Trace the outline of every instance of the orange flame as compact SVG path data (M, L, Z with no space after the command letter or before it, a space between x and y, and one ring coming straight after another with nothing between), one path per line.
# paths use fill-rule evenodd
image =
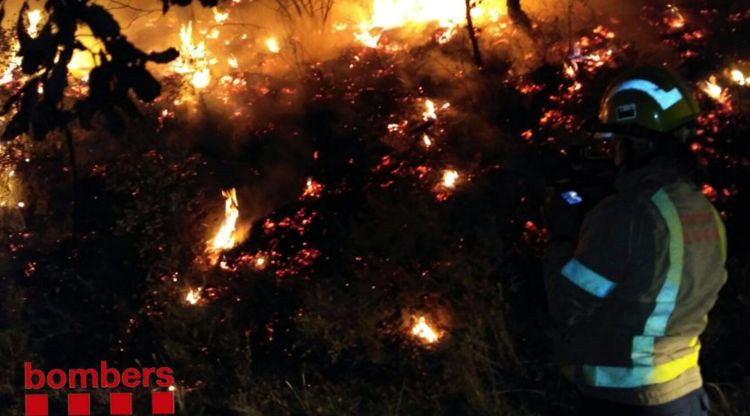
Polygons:
M186 25L181 25L179 36L181 41L180 56L173 64L174 71L189 77L192 85L197 89L204 89L210 84L211 78L209 67L210 63L207 56L207 49L204 41L193 43L192 35L193 31L192 22L190 22Z
M452 189L456 187L457 182L460 177L459 173L455 170L445 170L443 173L442 185L446 188Z
M671 29L676 30L684 28L686 23L685 17L683 16L678 7L677 7L668 3L667 8L667 15L665 18L665 20Z
M40 28L42 17L42 10L29 10L26 15L29 23L27 29L27 33L33 38L37 37Z
M221 24L227 21L229 17L229 12L221 12L215 7L212 9L214 17L214 21L219 24Z
M254 261L254 265L257 270L261 270L265 268L267 265L267 259L265 256L261 255L257 255Z
M423 342L429 344L433 344L440 340L443 335L442 331L435 329L427 323L425 316L421 316L415 320L416 322L411 329L411 334L419 339Z
M190 288L185 298L185 301L191 305L196 305L201 299L201 294L202 288L194 289Z
M750 77L746 78L744 74L741 70L737 69L733 69L730 73L732 80L739 85L742 86L750 85Z
M271 37L266 39L265 44L269 52L276 54L280 52L280 46L278 40L275 38Z
M719 85L716 76L710 76L708 80L701 83L700 87L702 91L706 93L708 96L726 107L726 108L731 110L731 97L729 93L728 89L723 88Z
M236 188L230 190L221 192L225 199L225 215L224 220L220 228L213 238L209 241L207 250L211 255L211 262L215 263L219 252L233 248L237 243L237 237L236 233L237 221L239 217L239 210L236 193Z
M374 48L378 46L383 31L391 29L436 22L441 28L446 29L437 39L439 43L446 43L456 32L456 28L466 20L466 4L460 1L406 0L372 0L372 16L358 25L359 30L355 35L355 39L367 47ZM492 1L490 6L486 0L483 5L475 5L471 11L472 18L484 21L497 21L500 14L499 2Z

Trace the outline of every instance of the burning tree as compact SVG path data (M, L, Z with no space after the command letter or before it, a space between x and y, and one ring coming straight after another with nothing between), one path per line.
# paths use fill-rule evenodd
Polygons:
M660 43L665 51L648 51L680 68L697 88L706 111L693 149L709 172L701 186L721 209L735 243L748 221L747 145L739 138L747 132L748 58L740 47L750 15L739 6L718 10L700 3L687 8L645 4L648 43L628 35L632 24L612 15L558 22L570 5L548 11L524 1L533 22L519 11L520 2L473 2L372 1L356 15L346 2L225 2L178 18L179 8L151 22L145 12L125 8L140 17L128 30L117 10L86 3L52 2L44 13L21 12L19 50L38 44L28 40L52 38L55 54L81 52L80 45L65 46L82 23L104 37L85 80L68 78L79 69L73 56L51 55L26 75L20 60L4 68L3 93L33 114L42 103L61 116L77 149L75 161L61 160L54 142L31 143L25 136L2 149L15 173L28 188L13 212L25 218L20 232L8 232L1 261L7 321L1 338L46 366L88 367L93 357L113 362L168 365L175 369L178 404L186 414L570 414L570 409L556 404L569 394L550 364L539 257L546 235L538 210L549 175L569 172L575 146L581 143L580 122L595 112L602 89L621 67L638 61L640 50ZM743 374L750 365L740 352L733 367L720 358L749 334L740 321L726 318L709 335L726 342L704 340L707 381L719 381L730 402L720 404L727 414L748 402ZM747 311L748 282L735 278L717 313L728 318ZM70 184L62 174L72 161L79 173L76 212L69 210ZM744 247L734 244L731 277L747 271ZM313 18L316 31L291 25L287 15L273 24L280 6L297 22ZM5 408L20 409L17 393L0 390ZM101 125L118 127L128 142L114 140ZM135 45L180 53L149 54L135 50ZM20 131L37 133L33 115ZM0 349L4 363L17 361L9 349ZM74 4L81 15L58 14ZM52 33L66 21L65 37ZM169 65L145 65L153 57ZM10 127L18 112L0 122ZM110 31L127 32L132 43ZM162 44L144 38L170 38ZM4 380L19 374L3 370ZM68 233L74 219L79 232Z

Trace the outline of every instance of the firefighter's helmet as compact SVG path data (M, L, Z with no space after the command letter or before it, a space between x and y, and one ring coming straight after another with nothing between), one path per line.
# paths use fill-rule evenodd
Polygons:
M694 123L700 111L699 105L691 89L678 75L658 67L642 66L624 73L609 86L600 105L598 133L601 137L616 136L627 136L650 139L666 136L672 136L685 127Z

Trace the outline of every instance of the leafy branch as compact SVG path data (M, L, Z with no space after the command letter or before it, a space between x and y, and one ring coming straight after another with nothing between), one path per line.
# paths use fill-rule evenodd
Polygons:
M50 132L64 130L71 121L78 120L82 127L89 128L97 115L102 115L105 125L114 133L121 131L125 123L124 114L140 117L135 100L150 102L161 94L160 82L145 68L148 61L163 64L176 59L179 54L176 49L170 48L163 51L146 53L135 46L123 35L119 24L108 10L87 0L47 0L44 7L49 18L34 38L29 34L23 19L30 7L24 3L16 23L16 33L20 47L18 53L21 60L20 68L26 78L19 90L0 107L0 115L13 114L0 138L7 141L28 133L34 140L43 140ZM69 66L75 51L89 51L76 37L78 27L88 27L96 41L103 46L102 50L94 53L97 63L90 73L88 93L84 96L73 97L65 92L69 86ZM191 0L163 0L163 10L167 11L170 5L187 5ZM215 4L216 0L201 0L201 5L208 6ZM0 11L0 21L5 16Z

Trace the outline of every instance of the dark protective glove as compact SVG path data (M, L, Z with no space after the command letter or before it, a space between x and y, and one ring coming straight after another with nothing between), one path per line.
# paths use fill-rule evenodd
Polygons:
M574 242L577 238L585 212L584 203L580 203L572 206L563 199L562 193L570 189L563 191L558 187L549 187L546 191L543 215L548 232L550 242L553 242L562 240Z

